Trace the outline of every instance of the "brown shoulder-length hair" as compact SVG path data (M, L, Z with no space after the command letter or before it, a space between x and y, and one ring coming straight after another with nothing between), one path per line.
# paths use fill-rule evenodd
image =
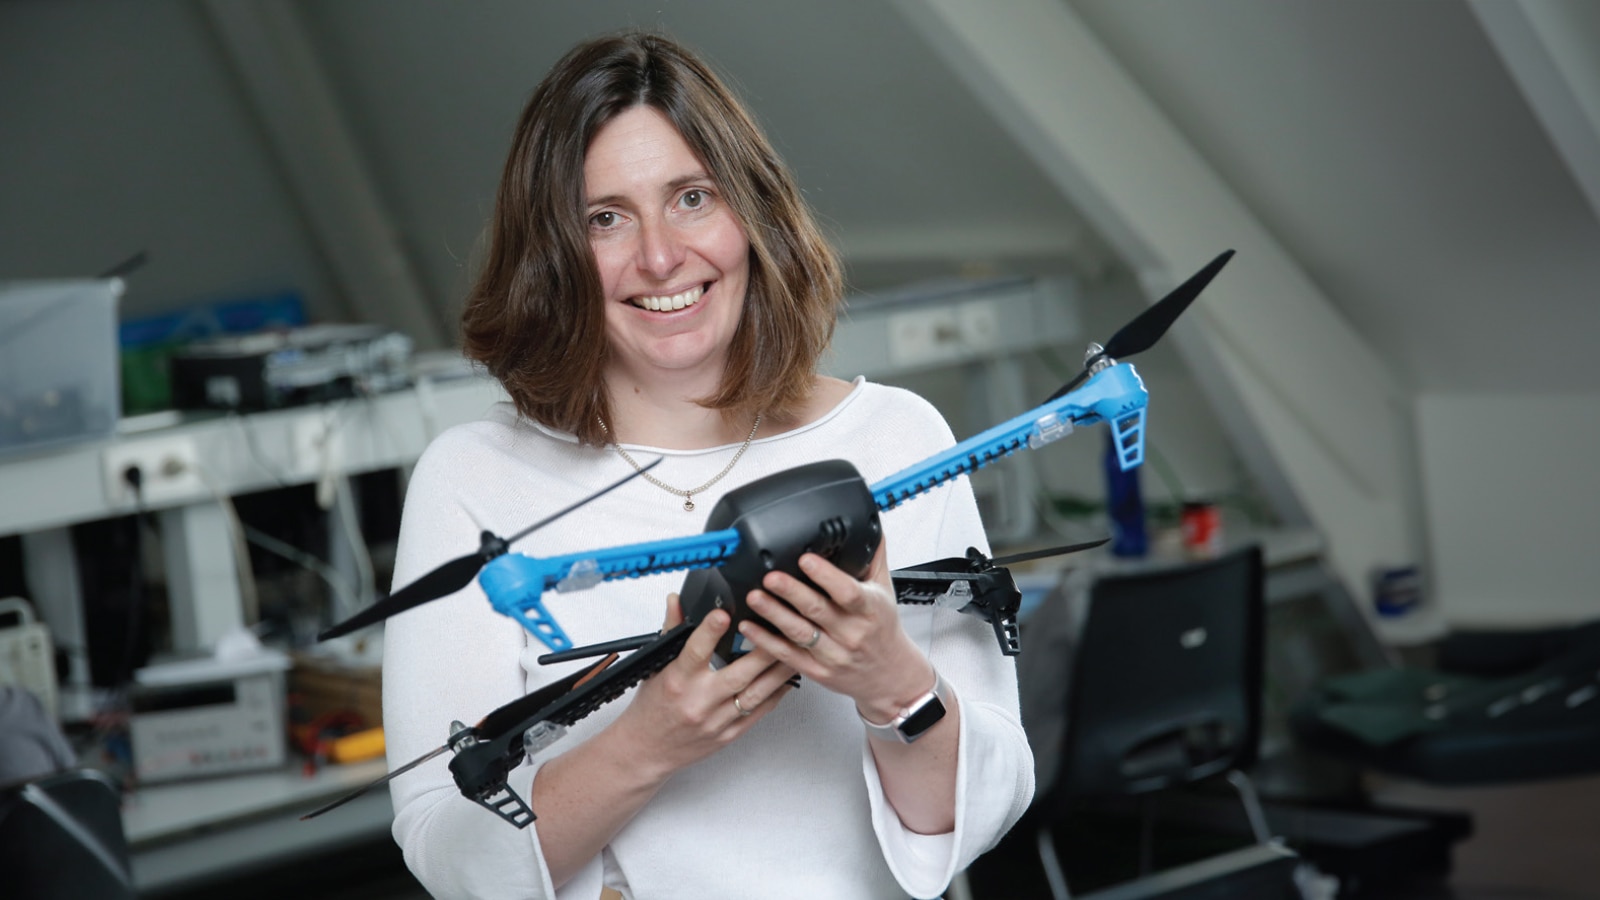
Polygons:
M502 383L522 415L595 445L605 442L598 421L610 413L601 377L608 352L601 284L584 213L584 161L589 144L601 127L624 111L645 104L667 116L705 167L745 230L750 250L749 288L719 389L699 402L743 423L759 413L780 421L795 413L810 391L817 360L830 341L843 290L840 264L809 212L792 177L748 112L710 68L681 45L656 34L624 33L591 40L570 50L536 88L518 123L498 191L484 263L467 298L462 320L465 354L483 365Z

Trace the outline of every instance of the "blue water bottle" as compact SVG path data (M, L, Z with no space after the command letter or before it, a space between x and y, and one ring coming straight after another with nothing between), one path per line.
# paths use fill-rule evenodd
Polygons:
M1103 461L1106 483L1107 508L1112 530L1111 552L1117 557L1143 557L1149 548L1139 479L1139 467L1123 471L1114 442L1108 428Z

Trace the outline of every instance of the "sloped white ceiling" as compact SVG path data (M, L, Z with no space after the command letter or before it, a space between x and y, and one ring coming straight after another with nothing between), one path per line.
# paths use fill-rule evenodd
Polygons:
M1593 343L1600 334L1600 223L1466 3L1274 0L1071 0L1072 5L1353 323L1414 387L1424 391L1595 390L1600 384Z

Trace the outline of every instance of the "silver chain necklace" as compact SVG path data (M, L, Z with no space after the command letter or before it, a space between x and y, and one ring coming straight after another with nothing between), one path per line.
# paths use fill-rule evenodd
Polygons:
M644 470L620 445L613 441L612 447L643 479L656 486L671 493L685 498L683 506L685 511L691 512L696 508L691 496L697 493L702 493L726 476L736 464L750 446L762 420L762 416L758 414L751 430L734 456L722 470L699 487L687 490L674 487L661 481ZM609 429L603 419L597 417L597 421L603 433L610 437Z

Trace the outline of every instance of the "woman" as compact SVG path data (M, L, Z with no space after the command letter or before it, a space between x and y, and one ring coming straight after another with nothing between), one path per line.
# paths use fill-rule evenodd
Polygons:
M498 195L487 259L463 316L467 351L503 383L514 402L441 436L420 459L408 489L394 583L403 584L473 545L480 528L505 533L614 481L644 460L665 457L656 469L524 541L515 551L545 556L695 533L727 489L810 461L844 457L871 483L952 444L951 432L931 406L905 391L816 375L842 293L838 265L769 144L721 81L684 49L661 37L632 34L595 40L570 51L534 93L518 126ZM603 883L633 897L868 897L936 895L1020 816L1032 794L1031 758L1018 720L1015 672L982 622L945 611L895 607L889 570L986 546L970 488L962 481L884 515L885 543L862 581L811 555L802 567L821 591L775 572L748 599L782 634L740 628L755 649L720 669L707 664L730 622L721 610L705 616L676 661L511 774L510 786L530 801L538 821L521 832L460 796L441 758L393 781L396 836L415 875L439 897L597 897ZM584 664L537 665L542 648L513 621L494 614L477 585L390 621L385 652L385 718L394 765L439 745L453 719L471 720ZM679 572L546 597L546 604L579 645L677 624ZM913 706L925 713L941 705L945 712L908 744L889 723Z

